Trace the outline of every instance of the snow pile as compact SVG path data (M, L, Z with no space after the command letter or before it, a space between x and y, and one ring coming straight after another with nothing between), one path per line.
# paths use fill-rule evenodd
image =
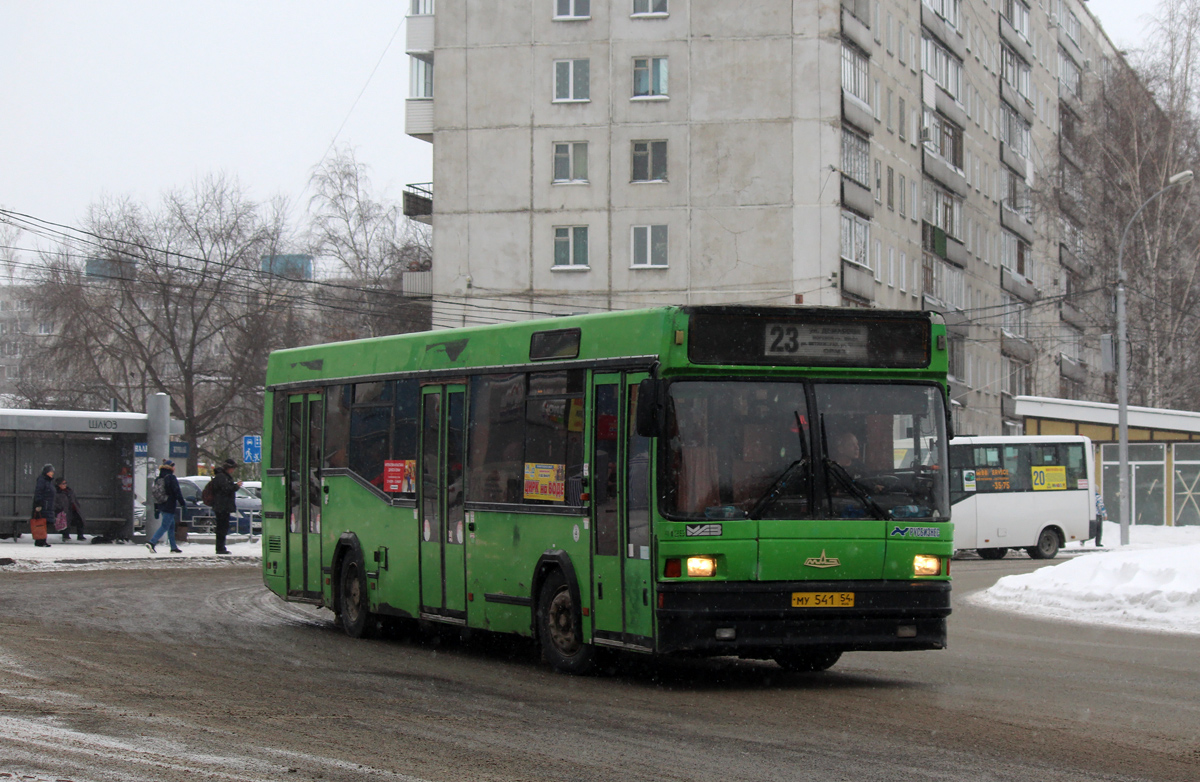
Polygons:
M1105 525L1104 537L1114 550L1080 556L1029 573L1004 577L992 587L969 598L980 605L1070 621L1138 629L1200 634L1200 527L1131 527L1129 546L1119 548L1119 526L1111 523Z

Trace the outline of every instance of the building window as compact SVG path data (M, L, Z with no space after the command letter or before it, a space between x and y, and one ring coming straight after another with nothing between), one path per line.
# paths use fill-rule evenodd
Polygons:
M874 161L875 184L874 193L876 203L882 203L882 167L881 162L877 157Z
M668 0L633 0L633 16L646 15L664 15L668 13Z
M668 264L668 225L641 225L632 227L632 267L648 267L665 268Z
M633 60L633 97L664 97L668 95L667 83L668 79L668 57L640 57Z
M906 217L906 177L900 174L899 179L898 198L899 196L899 214L902 218Z
M1078 45L1080 41L1080 23L1078 17L1069 9L1065 7L1065 4L1060 4L1059 15L1064 31L1070 39Z
M869 140L843 126L842 137L842 173L866 189L870 189L870 167Z
M555 142L554 147L554 165L553 182L557 183L572 182L588 182L588 142Z
M866 26L870 28L871 24L870 19L870 0L843 0L842 5L848 12Z
M923 114L925 129L925 145L928 150L936 154L961 172L963 163L963 130L934 110L925 109Z
M1019 174L1012 171L1005 166L1001 166L1002 204L1021 216L1026 220L1032 222L1033 218L1033 209L1031 189L1028 185L1023 174Z
M938 42L931 37L922 36L922 70L933 77L936 83L952 97L957 101L960 95L962 66L961 62Z
M1018 33L1028 41L1030 37L1029 28L1030 11L1028 6L1020 0L1001 0L1001 13Z
M858 99L866 106L870 107L870 90L868 74L868 58L861 52L843 41L842 48L842 84L843 90Z
M926 180L924 190L925 221L941 229L948 235L955 238L959 238L962 227L962 199L948 191Z
M631 181L635 182L656 181L667 181L667 141L632 141L632 170Z
M894 211L895 205L894 168L888 165L887 170L887 208Z
M1027 99L1030 95L1030 88L1031 70L1029 65L1011 48L1006 44L1001 44L1001 73L1002 79L1021 95Z
M434 15L435 0L411 0L410 9L410 15L414 16L429 15Z
M907 122L906 105L904 98L898 98L898 121L897 123L899 138L902 142L906 140L906 126Z
M1028 158L1030 145L1031 128L1021 115L1010 107L1004 101L1000 101L1000 118L999 129L1001 142L1023 157Z
M1003 267L1023 276L1029 276L1031 262L1031 246L1015 234L1003 229L1000 235L1000 262Z
M1059 54L1059 77L1060 81L1072 96L1082 100L1082 81L1080 69L1069 55L1060 49Z
M40 335L49 335L54 333L54 327L52 322L39 322L38 333Z
M959 12L960 0L922 0L923 4L928 7L957 30L959 23Z
M560 226L554 228L554 268L575 268L588 266L588 226Z
M555 19L585 19L590 17L590 0L555 0Z
M410 57L410 98L434 98L433 86L433 63L417 57Z
M1085 239L1083 229L1064 215L1060 215L1059 223L1060 227L1060 242L1079 259L1084 259L1086 255Z
M589 60L585 59L555 61L555 86L554 101L586 101L590 100L589 83Z
M1082 206L1084 202L1083 181L1083 175L1081 170L1067 160L1060 160L1061 184L1064 192L1078 206Z
M850 262L858 264L865 268L870 268L870 262L868 256L870 222L852 213L843 210L841 217L841 257Z

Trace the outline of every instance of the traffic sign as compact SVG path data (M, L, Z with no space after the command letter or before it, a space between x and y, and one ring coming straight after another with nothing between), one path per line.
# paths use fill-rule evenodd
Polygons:
M262 438L258 435L247 435L243 437L243 457L242 461L245 463L260 463L262 456Z

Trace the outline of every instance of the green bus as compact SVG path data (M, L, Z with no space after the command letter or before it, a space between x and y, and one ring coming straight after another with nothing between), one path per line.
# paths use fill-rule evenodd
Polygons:
M395 618L535 637L554 669L586 672L602 649L772 659L791 671L825 670L846 651L943 649L950 606L949 564L953 549L947 474L948 426L946 333L941 317L931 313L803 307L688 306L593 314L395 336L277 351L269 358L264 426L263 561L265 585L283 598L331 608L343 631L358 638Z

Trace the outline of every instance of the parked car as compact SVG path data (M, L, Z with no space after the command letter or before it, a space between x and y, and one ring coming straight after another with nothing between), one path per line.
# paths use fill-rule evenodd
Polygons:
M261 481L243 481L242 489L251 496L261 501Z
M213 515L212 508L201 501L201 496L205 485L211 480L211 476L196 475L179 478L180 488L186 502L182 521L191 522L195 518L199 524L211 524ZM239 488L235 496L235 502L237 510L237 518L231 518L231 532L242 534L259 534L261 530L261 500L243 488Z

